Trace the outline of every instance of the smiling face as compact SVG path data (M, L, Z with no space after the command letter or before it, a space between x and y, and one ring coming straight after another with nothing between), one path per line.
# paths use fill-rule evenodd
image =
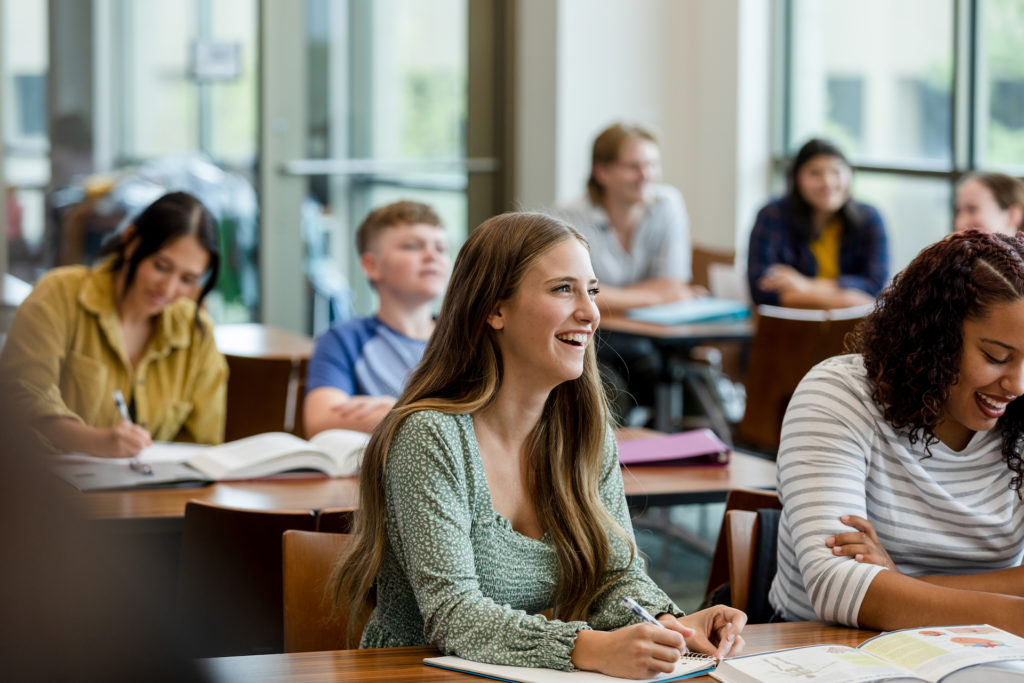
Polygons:
M650 193L652 185L661 178L660 153L656 144L649 140L637 137L629 137L624 140L620 148L617 161L597 164L594 169L595 178L603 189L603 199L617 203L635 204L644 202Z
M970 178L964 181L956 192L954 228L957 232L972 229L993 233L1014 234L1021 219L1021 207L1013 206L1006 209L1001 208L992 190L977 179Z
M143 315L152 316L159 314L167 305L183 297L195 298L199 294L202 277L209 265L210 255L194 236L186 235L165 244L162 248L140 261L122 304ZM129 259L136 246L130 245L125 253Z
M958 380L951 388L944 410L944 419L934 430L935 435L945 444L956 451L964 448L974 432L993 429L1009 403L1024 393L1024 299L1012 302L993 304L983 318L965 320L963 324L963 341Z
M400 224L384 229L369 250L362 255L362 264L370 281L382 297L391 297L412 305L418 305L434 300L443 293L450 267L447 237L444 229L438 226L421 223L417 224Z
M559 384L580 377L583 371L586 346L591 343L600 318L594 299L597 293L597 283L587 250L579 240L570 238L559 243L541 256L526 272L518 288L512 296L501 302L488 318L488 323L497 333L498 344L501 351L504 375L539 391L549 391Z
M848 199L852 174L850 167L841 158L831 155L821 154L811 158L798 169L796 177L797 189L799 193L815 212L832 214L839 210Z

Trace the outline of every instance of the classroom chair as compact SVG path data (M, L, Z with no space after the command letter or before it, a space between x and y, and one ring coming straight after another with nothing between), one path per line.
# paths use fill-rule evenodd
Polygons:
M225 440L230 441L265 432L282 431L304 436L303 419L303 402L306 372L308 361L303 358L265 358L225 354L229 369Z
M238 509L196 501L186 503L178 587L178 617L182 635L191 656L202 657L279 653L283 651L282 534L289 529L314 530L316 517L312 510L260 511Z
M758 306L756 329L751 345L746 380L746 410L737 428L736 443L774 455L778 451L782 423L787 406L801 379L817 363L829 357L843 353L845 338L871 309L870 305L843 309L827 310L794 309L771 306Z
M780 510L763 508L755 511L743 510L730 510L725 513L724 526L727 546L731 605L747 613L749 623L767 623L774 614L767 597L777 568L776 561L777 539Z
M750 520L741 516L735 518L737 528L731 536L729 530L730 512L747 511L753 513L782 510L777 492L751 489L733 489L727 494L725 514L713 554L703 605L707 606L723 602L738 607L736 599L742 597L747 611L753 606L750 596L757 598L758 613L747 612L751 624L769 620L771 614L767 602L767 592L774 574L774 534L777 529L777 517L773 523L770 519L764 526L747 533L756 539L763 533L772 537L771 542L746 546L747 557L762 557L771 556L771 562L754 563L756 571L751 572L741 564L744 556L742 547L732 554L730 542L733 538L738 544L744 537L739 523ZM735 595L731 577L734 571L739 575L743 566L740 590L742 595ZM760 579L752 580L760 572ZM765 609L769 610L767 615L762 614ZM736 569L732 568L735 557Z
M353 537L347 534L288 530L283 533L283 566L284 648L287 653L344 649L348 619L346 610L334 610L328 584L331 572L340 554Z
M317 518L317 523L316 530L319 532L339 534L347 534L351 532L353 523L353 517L355 509L347 507L345 508L325 508L319 511Z

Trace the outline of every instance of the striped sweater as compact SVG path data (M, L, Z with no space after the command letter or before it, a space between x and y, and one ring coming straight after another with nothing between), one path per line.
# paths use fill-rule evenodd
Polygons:
M788 620L822 620L856 626L861 603L872 580L882 568L833 555L825 543L827 536L852 530L837 520L843 513L862 516L873 522L881 542L900 571L910 576L972 573L1020 565L1024 554L1024 507L1008 485L1012 475L1001 457L1001 440L997 430L976 433L962 452L953 451L940 442L932 445L928 458L921 440L914 445L889 425L870 396L871 389L860 354L830 358L813 368L801 382L785 415L778 458L778 491L784 506L779 531L778 570L769 594L771 604Z

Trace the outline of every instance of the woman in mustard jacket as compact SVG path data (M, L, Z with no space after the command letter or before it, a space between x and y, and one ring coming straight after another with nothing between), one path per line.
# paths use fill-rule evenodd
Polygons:
M56 268L42 278L18 309L0 356L0 387L29 419L30 425L48 451L79 452L104 457L132 457L154 440L217 443L223 440L228 367L215 345L211 321L199 305L215 284L220 264L216 220L196 197L178 191L159 198L105 244L99 265ZM125 398L122 410L114 399L117 392Z

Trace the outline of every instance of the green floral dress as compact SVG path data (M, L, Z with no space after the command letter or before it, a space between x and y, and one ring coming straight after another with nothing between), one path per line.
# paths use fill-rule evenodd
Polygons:
M628 571L593 603L588 622L550 620L538 614L554 605L557 570L554 548L548 534L535 540L513 530L509 521L494 511L471 416L422 411L408 417L398 431L389 454L385 477L388 537L385 556L377 578L377 604L363 632L361 647L388 647L433 644L449 654L488 663L572 670L570 655L578 632L583 629L611 630L636 621L620 601L629 595L653 614L680 610L649 578L638 555ZM614 439L609 429L599 491L609 511L634 543ZM612 534L611 571L620 571L630 559L626 541Z

